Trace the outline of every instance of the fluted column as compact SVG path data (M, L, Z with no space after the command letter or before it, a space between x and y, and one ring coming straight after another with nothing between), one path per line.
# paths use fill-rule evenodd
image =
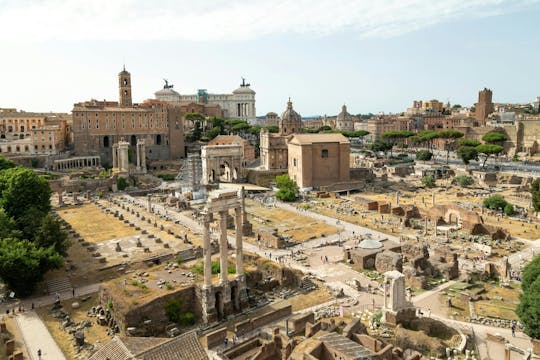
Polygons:
M242 209L238 206L235 210L235 215L236 225L235 223L236 231L236 273L237 277L242 276L243 274L243 245L242 240L243 242L242 219Z
M228 258L227 260L228 252L227 229L227 215L228 215L227 211L219 211L220 217L220 284L224 284L228 282Z
M212 275L211 266L212 268L211 259L210 235L209 226L209 216L204 214L203 223L203 245L204 267L204 286L209 288L212 284Z

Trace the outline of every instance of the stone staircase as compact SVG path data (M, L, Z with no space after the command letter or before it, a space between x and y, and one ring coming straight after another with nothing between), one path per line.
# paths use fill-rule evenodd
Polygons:
M49 294L61 293L69 291L72 291L73 288L72 285L67 277L61 277L63 278L58 278L52 279L47 281L47 286Z

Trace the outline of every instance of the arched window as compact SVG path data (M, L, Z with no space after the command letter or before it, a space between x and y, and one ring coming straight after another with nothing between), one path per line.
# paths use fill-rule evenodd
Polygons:
M105 148L109 147L109 137L107 136L106 135L103 139L103 145Z
M161 145L162 140L161 135L158 134L156 138L156 143L157 145Z

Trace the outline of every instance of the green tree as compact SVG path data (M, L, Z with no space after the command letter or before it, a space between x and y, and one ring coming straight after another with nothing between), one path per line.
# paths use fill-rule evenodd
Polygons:
M0 156L0 171L3 170L16 167L16 164L12 161L3 157Z
M457 156L462 160L465 165L469 164L471 160L477 160L478 158L478 152L475 147L469 146L460 146L457 151Z
M388 131L381 134L381 138L393 146L389 149L391 152L394 145L395 146L398 142L406 138L408 138L414 136L414 133L410 131L404 130L398 130L396 131ZM391 155L392 157L392 152Z
M507 140L508 139L506 135L502 133L494 131L493 131L486 133L482 138L482 140L489 144L498 144L503 142Z
M416 154L416 159L422 161L428 161L432 159L433 154L428 150L419 150Z
M454 109L458 109L463 107L459 104L455 104L450 108Z
M4 210L0 207L0 239L12 237L16 238L20 238L22 234L18 229L15 222L12 218L8 217Z
M41 221L41 225L37 232L35 237L34 242L38 247L45 248L53 247L55 251L63 256L67 256L67 250L71 244L69 240L66 232L60 227L60 223L54 218L50 215L46 215Z
M318 130L319 132L330 131L333 129L330 126L326 125L323 126L321 126Z
M456 176L453 181L455 183L462 187L466 187L470 186L474 184L474 180L472 177L464 175L459 175L461 176Z
M166 303L164 309L166 315L170 322L179 323L182 312L182 305L181 301L175 298L170 298Z
M422 177L421 181L423 186L430 188L436 187L435 186L436 184L435 179L433 176L429 175L430 176L426 176Z
M507 203L505 207L504 206L504 211L505 215L509 216L513 216L515 214L515 210L513 205L511 203Z
M10 289L14 290L17 296L25 296L31 294L38 282L42 280L43 276L48 270L61 268L63 262L61 256L55 252L54 247L44 248L39 248L29 241L10 238L0 239L0 278L7 284Z
M532 200L532 205L535 212L539 212L540 210L540 177L532 182L530 192L531 190Z
M4 170L0 174L0 190L1 192L0 205L5 211L8 216L14 218L16 222L29 208L34 208L44 213L48 213L51 207L50 202L51 191L48 181L42 177L38 176L33 170L19 167Z
M233 126L231 130L232 130L233 133L237 133L248 130L251 126L246 122L244 121L242 122L237 124Z
M502 195L496 194L484 199L483 204L484 207L489 209L496 210L500 210L500 211L504 210L506 206L508 203L504 198Z
M418 140L414 139L420 143L425 143L430 151L431 153L433 149L433 144L434 140L438 137L438 132L433 130L426 130L421 132L416 135L417 139Z
M504 149L502 146L493 144L482 144L480 145L479 145L475 148L479 154L483 154L485 156L482 167L483 166L484 168L488 158L492 155L498 156Z
M540 260L540 256L536 256L531 262L526 265L523 271L521 286L523 292L520 296L520 302L516 309L516 313L524 326L524 332L533 339L540 339Z
M445 148L447 152L446 161L447 165L449 160L449 155L451 148L454 149L456 143L456 139L460 138L464 136L464 133L461 132L456 130L450 129L446 130L443 130L439 131L437 137L445 140Z
M298 185L291 179L288 174L278 176L275 178L276 184L279 190L276 194L277 198L283 201L292 202L290 201L295 201L298 195L299 191Z
M370 150L376 153L378 152L382 152L386 155L387 152L392 149L393 145L390 143L386 141L380 140L375 140L370 146Z
M268 129L269 133L278 133L279 131L279 127L275 125L269 125L271 126L267 126L264 128Z
M190 141L196 141L200 140L201 136L202 136L201 121L196 121L194 124L194 128L190 138Z
M475 139L471 139L465 138L464 139L460 139L459 144L459 146L464 146L475 147L481 144L481 142Z
M38 230L41 226L42 220L46 215L47 213L33 207L31 207L26 210L26 212L18 218L14 219L18 230L20 230L21 236L18 238L24 239L33 240Z

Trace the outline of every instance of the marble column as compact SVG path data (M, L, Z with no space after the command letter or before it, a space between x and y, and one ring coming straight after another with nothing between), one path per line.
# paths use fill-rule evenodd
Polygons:
M397 191L396 190L395 197L396 206L399 206L399 192Z
M203 245L204 267L204 287L210 287L212 284L212 275L211 252L210 239L209 220L209 216L205 215L203 219Z
M384 292L383 290L384 301L383 305L385 310L386 309L388 308L388 299L387 301L388 291L387 292L388 286L387 281L385 278L385 281L383 282Z
M62 193L60 190L58 193L58 203L59 205L63 205L63 198Z
M228 281L228 250L227 229L227 219L228 211L220 211L220 262L220 284L226 284Z
M112 147L112 152L113 164L113 168L118 168L118 161L117 157L118 145L116 144L115 143Z
M236 232L236 273L237 277L243 276L243 245L242 216L242 209L239 207L235 208Z
M435 206L435 193L432 193L432 206Z
M151 196L149 193L147 196L147 211L151 213L152 212L151 205Z
M136 147L136 167L139 172L141 169L141 157L140 159L141 154L140 153L140 149L141 147L139 142L137 142Z

